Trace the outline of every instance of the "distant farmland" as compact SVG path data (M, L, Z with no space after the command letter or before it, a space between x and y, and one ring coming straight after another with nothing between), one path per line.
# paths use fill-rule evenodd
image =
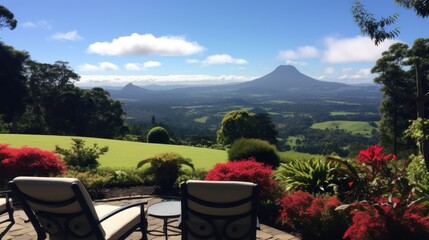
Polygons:
M376 127L372 126L369 122L361 121L328 121L324 122L318 123L313 124L311 128L315 129L319 129L323 130L328 129L342 129L350 132L353 134L360 134L367 137L371 136L371 131L372 133L373 129L377 129Z

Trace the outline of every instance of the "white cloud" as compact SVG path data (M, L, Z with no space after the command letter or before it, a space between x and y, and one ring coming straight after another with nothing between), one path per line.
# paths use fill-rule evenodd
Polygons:
M190 55L198 53L205 49L196 42L188 42L185 38L178 36L168 36L156 37L151 34L146 34L142 35L134 33L129 36L124 36L114 39L110 42L96 42L90 45L87 50L90 53L102 55L112 55L116 56L129 55L156 55L173 56Z
M98 65L86 64L78 66L79 71L85 72L94 71L112 71L119 70L119 67L112 63L108 62L100 62L102 63L98 63Z
M307 58L312 58L317 57L319 56L319 52L315 47L311 46L302 46L295 50L291 50L291 49L283 51L280 51L279 56L278 54L279 59L284 60L293 60Z
M161 63L156 61L148 61L144 63L143 66L145 69L157 67L161 66Z
M305 66L308 64L305 62L301 61L297 61L289 60L289 59L285 61L287 65L301 66Z
M386 40L377 46L375 45L369 37L358 36L353 38L346 38L340 39L329 37L325 39L326 49L323 54L322 61L330 63L339 63L362 62L373 62L380 58L382 53L388 49L391 44L398 42L394 40Z
M108 62L103 62L99 63L99 66L101 70L106 71L114 71L119 69L119 67L112 63Z
M335 69L331 67L327 67L326 69L325 67L324 73L327 74L333 74L335 71Z
M142 68L141 64L137 63L128 63L125 65L125 69L131 71L137 71L142 70Z
M357 70L353 71L355 70L348 68L347 69L343 69L342 75L339 76L338 79L360 80L372 80L375 76L375 74L372 74L370 68L361 68Z
M200 62L198 59L186 59L186 63L192 64L196 64Z
M28 21L24 22L18 26L25 28L39 28L43 29L50 30L52 27L51 23L46 20L40 20L36 21Z
M225 54L216 54L218 55L213 55L209 56L204 60L201 62L205 65L226 64L247 64L248 62L244 59L238 59L234 58L229 55Z
M142 64L138 63L128 63L125 65L125 69L130 71L134 71L145 70L151 68L158 67L162 65L160 62L154 61L148 61Z
M111 85L122 86L130 82L138 85L151 84L167 84L169 83L182 84L201 83L199 84L210 83L217 83L238 82L242 82L246 81L253 80L260 76L250 76L228 75L212 76L214 75L81 75L81 78L77 85L84 86L100 86Z
M75 31L71 31L63 33L62 32L56 33L50 37L56 40L65 41L77 41L83 39L78 33L77 30L73 30Z

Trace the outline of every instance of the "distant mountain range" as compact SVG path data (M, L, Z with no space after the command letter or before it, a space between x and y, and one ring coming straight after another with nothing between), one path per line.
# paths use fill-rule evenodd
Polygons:
M233 99L266 98L264 99L311 99L330 98L334 99L361 98L381 98L381 93L376 85L367 86L355 85L349 85L341 83L322 81L307 76L298 71L294 66L288 65L281 65L269 74L251 81L241 83L220 85L183 87L165 90L151 90L137 86L132 84L128 84L120 90L109 90L111 95L114 99L153 102L190 101L199 100L214 101L218 100Z

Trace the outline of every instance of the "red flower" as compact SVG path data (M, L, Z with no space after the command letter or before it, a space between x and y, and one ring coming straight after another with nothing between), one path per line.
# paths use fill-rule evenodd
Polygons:
M384 154L383 152L383 148L377 145L372 145L374 146L370 146L365 150L361 150L357 158L358 162L361 163L373 164L373 162L380 162L387 161L392 159L396 160L396 156L393 154Z

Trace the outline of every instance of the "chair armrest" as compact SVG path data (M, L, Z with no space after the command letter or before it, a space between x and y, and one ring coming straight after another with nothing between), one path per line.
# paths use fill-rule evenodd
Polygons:
M141 206L141 214L145 215L144 214L144 205L145 205L149 202L145 201L140 201L142 202L139 202L123 206L115 210L110 212L102 217L99 221L100 223L109 218L120 212L130 208L132 207Z

